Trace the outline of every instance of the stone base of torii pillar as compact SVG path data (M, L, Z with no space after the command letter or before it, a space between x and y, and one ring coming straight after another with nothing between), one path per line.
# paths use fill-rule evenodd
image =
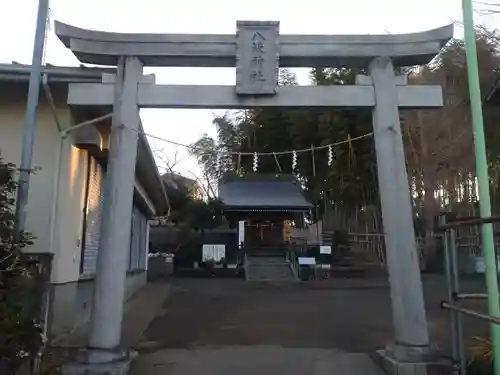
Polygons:
M61 371L63 375L128 375L131 361L136 353L124 348L123 350L118 349L105 353L100 348L99 350L85 349L78 352L71 360L71 362L65 363L62 367Z
M409 357L405 360L401 360L399 351L404 351L405 355L408 355L408 348L403 346L395 345L376 351L372 358L386 373L393 375L449 375L456 374L456 370L449 359L443 357L441 352L437 348L431 349L427 349L421 352L415 351L413 358Z

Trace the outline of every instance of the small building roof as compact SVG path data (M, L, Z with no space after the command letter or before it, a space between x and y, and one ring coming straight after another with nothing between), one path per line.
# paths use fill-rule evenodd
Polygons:
M184 188L188 190L197 188L198 182L194 179L189 178L180 174L168 172L161 175L161 179L163 180L166 185L174 189L179 189Z
M219 198L225 207L225 211L257 211L261 210L270 211L306 211L313 206L305 197L301 187L295 177L274 177L272 178L254 178L250 179L242 178L222 180L219 186Z

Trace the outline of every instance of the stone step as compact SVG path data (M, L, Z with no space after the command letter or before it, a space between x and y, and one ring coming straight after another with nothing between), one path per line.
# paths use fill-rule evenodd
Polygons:
M288 264L288 262L283 258L259 258L249 257L251 258L247 258L248 262L248 263L257 265L258 264L268 264L272 265L277 264Z
M247 280L256 281L293 281L297 279L290 265L286 260L277 258L273 259L256 259L252 258L247 261L246 270L246 276Z
M248 254L249 257L256 258L267 258L280 257L284 257L285 253L286 252L278 251L259 251L257 252L253 252Z

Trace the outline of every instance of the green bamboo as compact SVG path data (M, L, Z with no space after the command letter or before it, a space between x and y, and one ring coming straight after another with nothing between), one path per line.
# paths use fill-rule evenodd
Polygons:
M476 37L474 25L472 4L472 0L462 0L465 47L467 63L469 91L473 129L474 133L475 146L476 171L478 184L480 215L483 218L491 216L491 206L488 170L485 141L482 107L476 44ZM490 315L500 318L500 306L495 249L492 224L483 224L481 228L482 247L485 265L485 274L488 297L488 310ZM492 354L494 365L494 375L500 375L500 325L491 324Z

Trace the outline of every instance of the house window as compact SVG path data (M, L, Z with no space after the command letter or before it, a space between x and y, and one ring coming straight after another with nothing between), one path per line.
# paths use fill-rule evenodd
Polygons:
M129 251L129 270L144 270L146 265L147 237L147 217L134 205L132 214L130 246Z
M97 266L97 256L100 243L102 215L104 200L104 187L106 174L103 167L96 158L88 154L87 164L88 168L87 173L87 179L86 183L83 226L83 232L81 248L80 273L86 275L91 275L95 274Z

